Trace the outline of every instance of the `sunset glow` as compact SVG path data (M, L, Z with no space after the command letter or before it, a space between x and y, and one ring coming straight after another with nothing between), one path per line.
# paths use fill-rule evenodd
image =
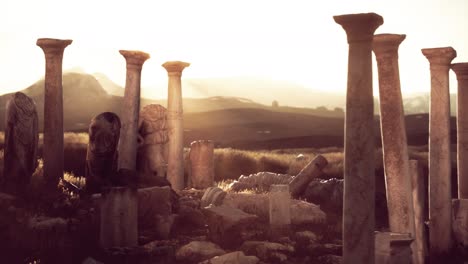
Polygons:
M184 78L210 78L248 76L294 82L310 88L345 94L346 83L347 45L345 33L341 27L334 22L332 16L349 13L376 12L384 17L384 23L375 33L389 33L406 34L407 38L400 47L400 74L403 93L429 92L430 83L428 60L421 54L421 48L452 46L457 50L458 55L454 62L468 61L468 35L465 30L468 25L468 0L456 0L379 1L371 0L349 1L328 1L315 4L311 1L143 1L112 1L6 0L0 20L0 69L2 73L0 80L0 93L24 89L44 75L44 54L35 44L37 38L44 37L73 39L73 43L65 50L63 70L78 67L89 73L101 72L120 85L125 83L125 62L118 49L137 49L150 53L151 57L143 67L142 79L143 93L159 96L153 89L165 89L167 82L166 72L160 65L168 60L181 60L190 62L191 66L184 71ZM455 75L451 72L451 91L456 91ZM374 69L374 90L377 94L377 75Z

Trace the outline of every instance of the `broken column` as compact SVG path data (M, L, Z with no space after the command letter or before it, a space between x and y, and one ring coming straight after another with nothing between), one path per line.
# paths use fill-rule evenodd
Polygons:
M272 185L270 190L269 197L269 220L272 238L277 238L288 235L291 223L291 197L288 185Z
M457 100L457 151L458 185L458 199L468 199L468 63L454 63L451 68L455 72L458 81Z
M121 123L119 118L115 113L109 112L104 112L94 117L91 121L88 132L89 136L89 142L87 147L85 172L86 182L86 189L88 193L100 193L103 186L108 186L111 182L111 178L115 176L117 172L118 158L117 148L120 135Z
M139 143L137 159L137 168L141 173L144 179L143 180L149 183L154 182L156 177L166 177L167 160L166 151L166 147L168 140L166 112L166 108L158 104L151 104L144 107L140 113L139 122Z
M44 177L47 188L52 189L56 188L59 179L63 177L64 136L63 135L63 98L62 75L62 64L64 49L73 42L70 40L64 40L56 39L42 38L37 40L36 44L42 49L45 55L46 64L45 79L44 108L44 136L43 143Z
M203 189L214 186L214 142L210 140L199 140L191 143L189 155L191 172L190 172L188 185L193 188L199 189Z
M11 194L24 194L30 182L32 176L37 166L38 132L38 117L35 103L30 97L20 92L16 92L6 104L5 144L4 149L4 166L3 177L1 180L2 189Z
M343 232L343 263L374 263L374 248L375 208L374 135L373 94L372 83L372 43L374 32L383 22L383 17L374 13L357 14L334 16L335 22L341 25L346 32L349 45L348 72L345 127L345 135L344 187Z
M130 247L138 245L138 196L136 188L118 187L103 188L100 204L100 245L102 248L123 247Z
M414 240L415 247L413 247L413 255L416 260L415 263L424 264L427 256L427 241L425 227L425 199L426 195L425 190L426 186L424 180L424 176L422 168L417 160L410 160L409 163L410 172L412 183L412 189L413 203L414 213L415 231L413 236Z
M171 184L174 190L181 190L185 187L184 178L183 131L183 106L182 101L181 78L182 72L184 68L189 66L189 63L178 61L170 61L161 65L168 71L168 105L167 114L169 134L169 146L168 161L167 178Z
M414 235L414 215L412 194L411 179L409 172L409 161L402 96L400 85L398 58L398 49L401 42L405 39L406 35L390 34L380 34L374 36L373 43L373 50L377 60L379 84L380 114L381 134L386 187L387 204L389 216L390 232L405 233Z
M451 230L451 211L452 205L451 198L451 161L450 138L450 106L449 83L449 75L450 63L456 56L456 51L451 47L422 49L423 55L428 59L430 64L431 82L430 116L429 123L429 213L430 229L429 227L430 251L431 259L437 259L448 253L451 248L452 242L452 233L446 230Z
M296 198L300 196L305 190L311 181L319 176L322 172L322 170L328 163L327 159L321 155L318 155L310 162L293 178L289 184L289 188L292 196Z
M122 108L121 121L121 128L119 144L119 158L118 167L132 170L136 170L137 145L138 133L138 126L140 107L140 94L141 72L144 62L150 57L149 54L139 51L120 50L119 52L123 55L126 61L126 82Z

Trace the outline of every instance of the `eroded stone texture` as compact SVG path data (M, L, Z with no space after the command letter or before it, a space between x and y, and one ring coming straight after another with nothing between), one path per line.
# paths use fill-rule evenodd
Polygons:
M191 143L190 148L189 156L190 162L190 168L191 168L188 181L188 186L193 188L200 189L204 189L213 186L214 182L214 142L210 140L199 140Z
M7 103L6 108L5 142L4 153L4 164L3 179L1 179L2 189L11 194L24 194L26 188L29 184L31 177L37 166L38 130L38 117L35 103L31 98L20 92L16 92Z
M43 143L44 177L46 184L49 189L55 189L60 178L63 177L63 156L64 151L63 122L63 98L62 75L62 64L64 49L73 42L70 40L66 40L42 38L37 40L36 44L42 49L45 55L46 66L45 77L44 108L44 136Z
M417 160L410 160L410 173L412 181L412 191L413 201L415 228L414 239L413 254L416 258L416 263L425 263L425 259L427 256L427 241L425 227L425 199L426 195L425 190L427 188L424 181L424 176L422 168Z
M100 205L100 245L102 248L123 247L130 247L138 245L138 218L137 220L138 201L137 190L125 187L111 187L103 189Z
M410 245L413 240L410 234L401 233L383 232L376 232L375 235L376 252L375 255L375 263L384 264L410 264L414 263L412 260L412 253Z
M258 192L269 192L271 185L278 184L289 184L294 177L290 175L284 174L280 174L269 172L257 172L259 173L248 175L249 176L241 175L239 179L233 182L229 186L229 190L237 192L244 190L254 190Z
M218 187L210 187L205 190L205 191L201 199L201 205L200 205L202 208L208 206L212 204L216 206L221 205L227 193L222 189Z
M171 184L173 189L178 190L182 190L185 186L184 180L183 149L183 108L182 101L181 78L182 72L184 68L189 66L189 63L177 61L171 61L163 64L162 66L167 70L169 79L168 82L168 106L167 113L169 140L169 147L167 177Z
M272 231L272 237L279 237L283 235L288 235L291 222L291 197L288 185L272 185L269 195L269 217L270 227Z
M313 179L319 177L322 172L322 170L328 163L327 159L321 155L317 155L314 159L305 166L292 180L289 184L290 191L293 197L298 197L304 192L308 185Z
M166 177L167 160L166 145L168 141L166 110L163 106L156 104L151 104L144 107L140 113L139 120L139 142L137 164L138 171L149 177Z
M375 13L353 14L334 17L335 22L341 25L346 32L349 45L348 72L345 127L344 196L343 225L343 263L374 263L374 235L375 221L374 217L375 205L374 195L375 189L374 158L374 133L373 128L374 116L372 78L372 43L374 32L383 22L383 18Z
M104 112L94 117L91 121L89 128L89 141L87 149L85 174L86 180L86 188L88 192L93 193L100 192L102 187L106 185L110 185L111 177L118 172L117 171L118 154L117 149L120 133L121 124L118 116L114 113L108 112Z
M176 259L179 261L184 261L194 263L196 263L212 258L212 257L224 255L226 252L217 245L211 242L205 241L193 241L181 247L176 253Z
M399 46L406 37L406 35L391 34L380 34L373 37L373 50L377 60L379 83L380 116L382 143L386 186L387 204L389 215L389 219L390 231L398 233L405 233L414 234L414 216L411 177L409 173L409 162L404 114L403 103L401 92L398 59L398 50Z
M468 199L455 199L452 201L453 205L453 214L452 218L453 224L453 230L455 241L463 248L468 247Z
M139 114L140 108L140 94L141 72L144 62L150 57L149 54L139 51L120 50L126 61L126 81L122 109L121 121L122 125L120 134L119 151L119 161L118 167L132 170L136 170L137 147Z
M458 81L457 100L457 155L458 177L458 199L468 199L468 63L454 63L451 67L455 73Z
M446 231L451 229L451 165L450 136L450 106L449 83L449 75L450 63L456 56L456 51L450 47L422 49L423 55L429 60L431 76L431 93L429 127L429 213L430 229L429 227L430 251L431 259L435 259L448 253L452 244L452 233Z

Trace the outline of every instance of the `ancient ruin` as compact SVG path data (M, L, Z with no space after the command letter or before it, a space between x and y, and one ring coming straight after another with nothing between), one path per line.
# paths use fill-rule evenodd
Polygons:
M118 156L117 150L120 134L121 125L119 117L115 113L105 112L94 117L91 121L89 128L89 140L86 157L86 165L85 176L87 181L86 184L86 188L89 193L96 193L101 191L103 186L111 186L111 178L117 174Z
M468 63L456 63L451 65L451 69L455 72L458 81L457 98L457 151L458 195L458 199L468 199L468 112L466 108L468 103Z
M374 230L375 226L374 213L375 208L374 195L375 187L374 164L374 141L369 139L374 139L373 122L372 59L372 43L374 32L383 22L383 18L375 13L336 16L334 18L335 22L341 25L346 32L349 46L348 75L346 103L345 133L344 198L343 221L343 263L374 263Z
M166 177L167 161L167 150L168 135L166 113L166 108L160 105L151 104L146 106L141 110L139 118L139 144L137 158L137 170L142 173L143 181L151 181L153 177Z
M38 135L38 117L35 102L29 97L23 93L17 91L7 103L6 107L7 111L6 120L4 156L4 164L3 179L1 179L1 188L6 192L12 194L24 195L27 188L30 182L31 177L37 166Z
M169 145L167 177L171 184L173 189L180 190L185 187L184 177L183 152L183 109L182 98L181 77L183 69L190 65L189 63L178 61L170 61L161 65L168 71L168 104L167 113L169 140Z
M373 43L373 50L377 60L379 84L380 114L381 131L386 185L387 204L389 215L390 232L409 234L414 235L415 230L414 225L414 215L411 179L409 171L409 162L406 133L402 96L401 94L398 59L398 50L399 46L406 37L405 35L389 34L379 34L374 36ZM414 247L416 250L416 243L412 243Z
M55 189L58 183L59 179L63 177L63 164L64 142L63 135L64 131L63 126L63 98L62 75L62 64L64 49L73 42L70 40L66 40L42 38L37 40L36 44L42 49L45 55L45 76L44 115L44 149L43 153L44 167L44 178L49 189Z
M452 229L451 176L450 126L450 107L449 84L449 73L451 61L456 57L456 51L450 47L422 49L422 53L428 60L430 64L431 82L430 114L429 125L429 217L430 225L429 229L430 251L431 258L436 259L448 254L452 245L452 233L446 231Z
M425 227L425 212L427 211L425 193L426 183L425 185L424 176L421 164L416 160L409 160L409 167L412 185L413 206L414 210L414 223L415 221L414 238L415 244L412 248L413 259L415 263L424 263L428 255L427 240L426 232Z
M190 171L188 181L188 186L199 189L203 189L214 186L214 142L210 140L198 140L200 141L195 141L190 144L189 161L190 159Z
M125 91L122 109L121 121L122 125L121 130L118 151L119 149L119 160L118 167L128 169L135 170L136 168L138 129L138 124L140 108L140 90L141 72L144 62L149 58L149 54L139 51L135 51L121 50L120 52L126 61L127 74L126 78Z

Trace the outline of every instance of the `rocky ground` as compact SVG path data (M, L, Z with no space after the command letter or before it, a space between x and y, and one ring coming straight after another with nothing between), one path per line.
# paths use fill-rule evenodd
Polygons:
M301 200L291 200L291 224L289 228L271 228L269 222L269 193L251 191L237 192L230 190L226 192L219 188L211 188L204 190L187 189L177 193L168 186L153 186L138 189L139 205L138 212L139 246L131 248L109 248L101 251L98 243L100 222L99 193L92 196L63 194L52 204L35 206L33 201L25 201L6 194L0 195L0 238L4 242L0 250L4 263L104 263L282 263L341 263L341 247L340 220L331 214L325 212L317 205ZM328 209L335 206L328 204Z

